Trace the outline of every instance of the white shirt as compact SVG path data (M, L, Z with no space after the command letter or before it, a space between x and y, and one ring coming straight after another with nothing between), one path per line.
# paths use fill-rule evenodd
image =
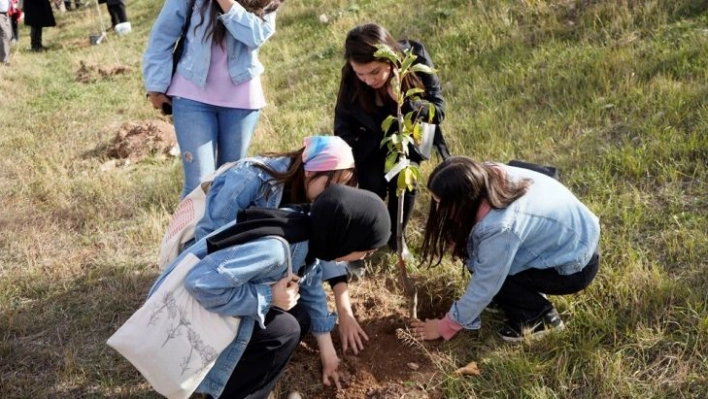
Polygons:
M10 5L10 0L0 0L0 12L8 13Z

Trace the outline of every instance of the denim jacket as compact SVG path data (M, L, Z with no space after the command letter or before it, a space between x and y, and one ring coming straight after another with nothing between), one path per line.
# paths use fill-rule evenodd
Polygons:
M275 33L275 13L268 14L262 19L246 10L236 1L228 11L218 17L227 29L224 42L228 59L228 70L234 84L245 82L263 73L264 69L258 58L258 48ZM175 44L181 33L187 13L188 0L166 0L153 26L143 58L143 78L147 92L165 93L171 83L173 59L172 54ZM204 2L210 0L196 0L195 5L191 12L190 26L187 33L183 52L176 69L184 77L200 87L205 87L211 54L211 40L205 40L206 28L209 23L209 13L206 11L202 22L199 10Z
M195 240L200 240L226 224L235 220L239 211L251 207L258 207L276 209L282 200L284 186L273 181L271 175L254 165L262 164L279 172L284 172L290 167L290 157L254 157L241 160L228 170L215 178L212 183L205 200L205 214L197 224L195 230ZM347 266L346 262L320 261L325 264L323 280L328 280L335 277L346 275L347 271Z
M451 306L450 318L467 329L478 329L481 324L479 316L500 289L507 277L532 268L539 269L554 268L562 275L573 274L583 269L598 248L600 233L599 219L564 186L553 178L530 170L502 165L497 165L506 172L508 178L514 180L528 178L533 180L527 193L504 209L493 209L474 226L467 242L468 258L465 265L474 273L464 295Z
M237 334L233 341L219 356L214 365L196 391L219 397L250 340L256 321L263 329L265 317L271 306L272 300L271 284L286 276L287 266L287 251L282 240L271 237L264 237L253 241L220 250L207 255L206 250L206 240L202 239L190 247L165 269L150 290L150 295L156 290L168 275L187 253L191 253L201 259L188 274L185 280L185 287L207 310L226 316L240 316L241 320ZM317 261L307 266L304 261L308 251L307 241L290 245L293 273L302 275L299 292L301 296L298 302L306 308L312 320L312 333L317 334L328 333L333 329L337 316L329 311L325 292L322 286L322 273L323 265ZM223 227L234 225L235 221ZM304 274L300 270L305 268Z

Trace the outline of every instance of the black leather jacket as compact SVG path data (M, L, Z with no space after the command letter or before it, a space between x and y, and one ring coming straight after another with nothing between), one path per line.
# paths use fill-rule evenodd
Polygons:
M335 107L334 134L341 137L352 147L355 160L357 165L385 158L387 151L386 147L382 148L380 144L384 136L381 125L385 118L384 114L375 115L364 111L358 101L354 101L353 96L347 94L353 90L353 80L358 78L352 74L347 81L343 82L343 96L340 96ZM440 82L437 74L429 74L419 73L418 75L425 87L425 93L420 97L432 104L435 108L433 123L438 125L444 118L444 100L442 96ZM405 49L410 48L417 57L414 64L422 63L432 68L433 64L428 53L422 44L414 41L400 41L401 46ZM409 150L409 159L414 162L420 162L424 158L411 146ZM403 114L419 108L419 105L407 99L403 106ZM423 107L419 115L420 120L428 121L428 107ZM397 124L394 123L388 134L397 131ZM341 98L350 99L339 102Z

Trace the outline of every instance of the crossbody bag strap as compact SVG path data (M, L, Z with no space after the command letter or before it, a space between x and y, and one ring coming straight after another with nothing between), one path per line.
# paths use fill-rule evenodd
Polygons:
M184 40L187 34L191 21L191 19L192 11L195 5L196 0L190 0L188 4L188 8L187 10L185 22L182 28L181 36L181 40Z

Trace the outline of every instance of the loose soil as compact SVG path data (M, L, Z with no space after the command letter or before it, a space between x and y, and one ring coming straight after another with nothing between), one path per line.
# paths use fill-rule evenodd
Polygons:
M325 387L321 381L321 363L314 338L308 337L296 351L276 391L278 398L286 399L289 392L297 392L304 398L310 399L353 398L378 399L419 398L442 398L442 394L436 389L435 382L442 376L420 344L413 341L405 328L409 323L405 297L396 294L395 282L385 282L378 279L366 278L349 286L354 314L369 337L364 349L356 356L350 353L342 354L337 330L331 333L341 361L339 370L342 389L337 390L333 387ZM427 310L418 317L433 317L432 313L444 313L448 308ZM425 344L425 351L433 351L440 345L435 342L429 342Z
M106 155L111 158L117 159L128 160L133 163L141 160L150 155L167 155L174 154L173 150L177 145L173 126L165 121L159 120L152 120L139 123L124 123L115 134L114 138L107 150Z

